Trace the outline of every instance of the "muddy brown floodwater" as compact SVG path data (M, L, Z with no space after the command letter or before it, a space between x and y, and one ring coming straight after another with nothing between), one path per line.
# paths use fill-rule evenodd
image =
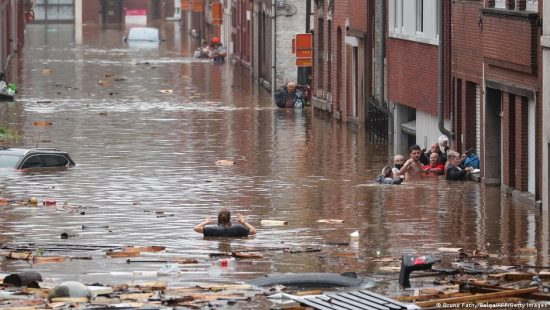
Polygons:
M370 134L350 129L309 108L303 111L275 109L267 91L255 85L248 71L230 64L218 65L191 57L194 46L185 33L179 34L176 24L165 24L161 29L167 39L158 49L133 49L122 43L123 31L84 26L81 37L71 25L28 25L25 47L15 60L19 93L16 102L0 104L0 122L21 132L20 146L59 147L70 152L78 166L67 170L46 172L27 172L1 171L0 196L12 199L55 199L59 207L0 207L0 240L9 245L33 243L35 247L47 250L56 247L62 250L51 254L93 256L92 260L32 265L23 261L1 261L3 273L31 269L57 281L74 280L86 283L118 283L148 279L147 272L161 269L162 263L126 263L126 259L104 258L105 248L129 245L166 245L166 255L198 259L200 264L185 266L182 275L162 279L182 285L200 281L221 282L243 281L269 273L296 272L334 272L355 271L365 275L376 273L379 267L371 258L385 256L400 257L403 253L435 254L438 247L461 247L471 252L476 249L493 254L493 263L508 264L549 265L548 225L536 208L515 202L495 187L486 187L473 182L450 182L434 179L394 186L382 186L372 183L375 176L391 157L386 144L371 143ZM205 240L192 228L207 216L215 216L222 206L243 213L258 230L258 235L247 239L223 240ZM208 253L258 249L264 259L238 260L235 270L221 273L208 267L215 261ZM395 274L387 276L377 274L372 276L390 296L399 292ZM261 219L289 221L287 226L260 227ZM321 250L309 253L287 253L272 248L304 249L309 247ZM360 232L359 244L348 244L350 232ZM318 219L343 219L343 224L319 224ZM35 120L53 122L51 127L34 127ZM215 163L222 159L235 161L235 165L226 166ZM82 207L72 212L62 207L64 203ZM60 239L61 232L77 235L68 239ZM521 251L526 248L539 251Z

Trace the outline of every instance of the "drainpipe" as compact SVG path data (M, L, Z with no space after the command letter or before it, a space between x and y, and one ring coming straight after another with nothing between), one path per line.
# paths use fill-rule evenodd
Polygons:
M391 112L390 105L385 103L385 67L384 63L385 51L385 25L386 13L385 4L386 0L380 0L378 7L378 35L379 45L377 49L377 54L376 56L378 65L379 77L378 89L379 97L379 106L381 107L388 117L388 144L391 148L393 144L393 128L394 124L393 113Z
M441 1L439 7L439 26L439 36L438 59L438 123L438 127L441 133L445 134L452 141L452 133L444 127L444 81L445 77L444 66L444 1ZM449 143L450 146L450 140Z
M276 18L277 14L276 9L276 0L272 0L272 17L271 26L272 30L271 43L271 47L272 51L271 56L272 69L271 88L271 92L272 98L275 94L276 90L276 34Z

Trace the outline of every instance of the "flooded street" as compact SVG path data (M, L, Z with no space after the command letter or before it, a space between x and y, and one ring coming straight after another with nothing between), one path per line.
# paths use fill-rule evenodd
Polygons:
M66 249L61 254L93 256L93 260L74 260L62 263L30 264L24 261L1 261L3 273L33 269L47 278L105 284L157 279L146 274L162 267L162 263L126 263L126 258L105 258L105 247L149 245L166 246L166 255L198 259L200 264L186 266L180 276L162 278L170 283L227 282L242 281L270 273L293 272L334 272L355 271L364 275L378 272L379 265L370 261L376 257L398 257L406 253L430 254L440 247L460 247L470 252L476 249L493 255L490 262L503 265L550 265L548 226L537 209L514 201L495 187L486 187L474 182L448 182L440 178L394 186L381 186L372 182L380 170L392 157L387 144L373 144L367 133L351 129L310 108L300 111L277 109L267 90L258 87L245 69L230 64L217 65L190 57L195 47L184 32L180 35L175 24L165 24L160 28L166 39L158 49L133 49L122 43L123 30L103 30L98 26L85 26L79 39L72 25L30 25L18 65L18 95L15 103L0 103L0 121L21 132L20 146L58 147L69 152L78 165L63 171L37 172L1 171L0 196L10 199L54 199L59 207L0 207L0 243L11 245L32 243L39 248L57 247ZM243 214L259 231L253 238L230 240L205 240L192 229L207 216L215 217L222 206ZM209 253L255 249L263 255L262 259L238 260L234 272L217 273L209 267L216 258L209 258ZM390 295L399 293L395 273L379 280ZM289 221L287 226L261 227L260 219ZM298 250L313 248L320 252L302 253L282 252L283 248ZM343 224L317 223L318 219L343 219ZM359 244L350 244L349 234L359 230ZM35 121L53 122L51 127L33 127ZM217 160L233 160L235 165L216 165ZM64 232L77 235L66 240L59 237ZM60 206L82 206L72 211ZM537 248L537 253L521 249Z

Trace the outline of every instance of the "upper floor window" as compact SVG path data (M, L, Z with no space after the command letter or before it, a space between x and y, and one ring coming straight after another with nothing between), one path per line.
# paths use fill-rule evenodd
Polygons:
M538 0L527 0L526 7L526 11L532 11L537 12L538 10Z
M510 9L518 9L520 6L520 0L515 0L510 3L511 7L507 7L507 2L509 1L503 0L495 0L495 8ZM526 7L525 10L528 11L532 11L537 12L538 10L538 0L525 0Z
M424 7L424 1L422 0L416 0L416 32L419 33L423 33L424 31L424 15L423 11Z
M506 0L495 0L495 8L501 8L505 9L506 7Z
M436 45L438 44L438 36L439 32L438 25L438 8L441 0L389 0L388 19L388 28L390 37Z

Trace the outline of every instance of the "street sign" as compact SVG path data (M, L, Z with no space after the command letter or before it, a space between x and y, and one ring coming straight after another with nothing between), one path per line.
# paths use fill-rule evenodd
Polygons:
M312 59L310 58L296 58L296 66L299 67L311 67L312 65Z
M192 0L181 0L181 10L184 11L190 11L191 6L191 2L190 1Z
M203 10L203 0L193 0L193 11L196 12L202 12Z
M222 3L212 3L211 6L212 20L212 24L217 25L221 25L222 23L223 18L222 15L223 10L222 9Z
M296 57L296 66L301 67L312 67L312 57L313 41L312 34L308 33L304 34L296 34L295 39L293 39L293 50L295 50Z
M311 49L305 50L306 49L298 50L300 49L296 50L296 57L301 58L311 58L312 56L312 51Z

